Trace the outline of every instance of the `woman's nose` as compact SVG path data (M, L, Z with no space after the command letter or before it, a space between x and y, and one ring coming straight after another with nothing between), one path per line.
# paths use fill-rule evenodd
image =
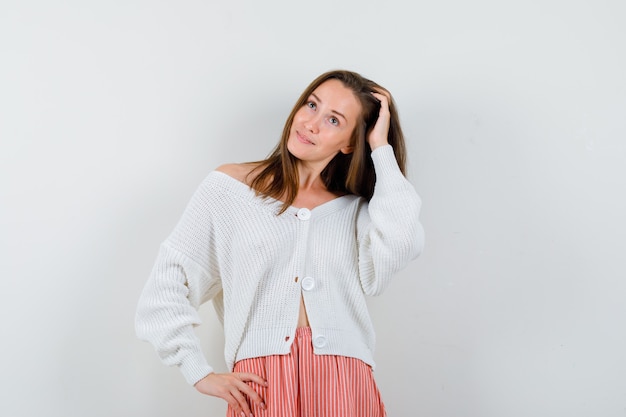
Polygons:
M319 124L319 118L317 117L311 117L311 118L306 121L305 120L304 126L306 129L316 134L319 128L318 126Z

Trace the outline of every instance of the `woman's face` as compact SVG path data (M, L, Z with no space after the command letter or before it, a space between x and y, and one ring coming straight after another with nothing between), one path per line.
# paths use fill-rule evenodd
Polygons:
M338 152L349 153L353 150L350 141L361 111L361 106L353 92L342 84L339 80L333 79L326 81L316 88L306 102L295 114L287 144L289 152L301 161L309 163L319 164L323 169Z

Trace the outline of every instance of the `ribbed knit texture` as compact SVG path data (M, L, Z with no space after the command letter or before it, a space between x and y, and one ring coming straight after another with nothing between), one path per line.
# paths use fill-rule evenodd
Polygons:
M349 195L337 198L311 210L290 207L280 216L281 201L260 197L246 185L218 171L211 172L196 191L177 226L162 245L151 275L142 292L136 314L136 330L139 338L151 342L165 364L179 366L188 383L194 384L214 370L206 361L193 328L201 323L196 309L211 298L224 325L226 365L232 371L235 361L247 358L289 353L296 329L301 293L304 297L316 354L328 354L359 358L374 368L375 333L367 310L365 295L379 295L387 286L393 275L421 252L423 241L423 230L418 218L421 202L413 187L400 172L391 147L386 145L372 152L377 178L374 194L369 204L361 198Z

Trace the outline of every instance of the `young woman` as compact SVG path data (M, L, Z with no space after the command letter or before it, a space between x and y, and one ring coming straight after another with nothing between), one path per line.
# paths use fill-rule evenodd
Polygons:
M228 402L228 416L309 417L336 416L369 417L386 415L372 372L375 335L366 305L366 296L381 294L394 274L422 252L423 230L418 219L421 201L405 175L405 144L391 94L374 82L350 71L330 71L318 77L306 88L287 119L280 142L268 158L260 162L224 165L209 174L195 193L175 229L162 244L155 266L140 298L136 319L137 336L152 343L166 365L178 365L187 381L202 393L222 398ZM224 326L226 363L229 373L215 373L204 357L193 327L199 324L198 306L211 299Z

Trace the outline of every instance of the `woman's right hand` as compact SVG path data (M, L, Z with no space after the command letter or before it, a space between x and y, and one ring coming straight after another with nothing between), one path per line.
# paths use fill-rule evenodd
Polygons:
M204 378L197 382L194 386L200 393L221 398L225 400L236 413L240 414L244 417L252 416L249 404L244 395L257 404L263 409L267 409L260 395L249 385L245 382L254 382L262 386L267 386L267 382L258 375L251 373L211 373Z

